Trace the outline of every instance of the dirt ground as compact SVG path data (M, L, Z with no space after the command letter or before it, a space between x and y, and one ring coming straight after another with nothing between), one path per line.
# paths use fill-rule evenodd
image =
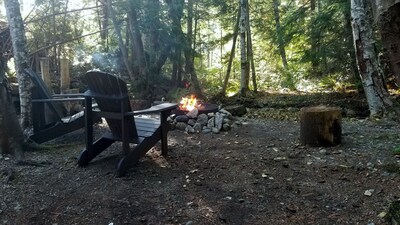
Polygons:
M112 225L127 224L301 224L388 224L386 215L392 202L400 198L400 161L392 152L400 146L400 127L398 122L382 120L375 121L359 118L342 118L342 144L335 147L306 147L299 144L300 125L296 119L254 118L240 117L241 126L225 133L215 134L186 134L175 129L169 133L169 156L161 157L156 146L124 178L116 178L115 173L116 164L121 156L120 145L113 145L85 168L76 167L77 158L84 147L83 130L78 131L46 144L47 150L28 152L26 157L40 163L35 166L24 165L18 166L11 157L0 156L0 224L52 224ZM297 109L287 109L295 114ZM106 128L96 127L99 132Z

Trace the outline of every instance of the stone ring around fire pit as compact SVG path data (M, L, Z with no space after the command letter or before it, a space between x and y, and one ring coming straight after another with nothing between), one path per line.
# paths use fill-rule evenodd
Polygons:
M168 118L173 128L184 131L188 133L219 133L222 131L227 131L236 126L240 125L240 122L236 121L235 120L231 113L224 109L219 109L218 105L204 103L189 111L178 108L175 110L173 110L173 114Z

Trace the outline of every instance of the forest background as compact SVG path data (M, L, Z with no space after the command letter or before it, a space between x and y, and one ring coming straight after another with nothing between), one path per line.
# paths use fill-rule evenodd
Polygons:
M191 80L190 68L185 67L185 52L189 49L202 89L210 95L221 91L231 55L232 41L239 8L238 1L114 1L111 7L107 7L107 1L83 1L78 4L76 2L53 0L22 4L22 8L31 63L32 68L39 69L39 58L49 56L51 70L55 80L59 78L59 58L67 58L71 61L72 74L78 76L90 69L97 68L124 76L133 83L132 90L156 98L158 93L152 93L155 89L147 89L152 85L169 86L170 81L174 87L180 87L182 79ZM282 1L254 0L248 4L251 30L255 76L259 89L266 90L280 90L284 89L305 91L362 89L355 60L350 15L350 2L345 0L325 1ZM240 85L241 58L238 53L232 60L231 78L227 87L228 96L238 92ZM391 81L393 77L387 58L382 52L379 33L375 37L387 81ZM3 10L0 18L5 21L5 14ZM237 44L235 48L238 52L241 47ZM14 76L13 71L9 71L9 75ZM124 56L128 62L125 66ZM249 88L254 89L252 83Z
M90 1L74 2L54 0L48 1L36 1L27 7L23 3L23 27L13 20L20 9L18 1L8 0L5 5L8 22L2 10L2 29L10 23L11 36L4 35L2 59L10 64L13 55L17 69L7 69L8 79L18 78L20 88L22 129L29 127L29 88L20 72L22 67L29 67L39 72L41 58L48 58L55 92L59 92L60 68L60 59L68 59L74 80L72 84L84 91L82 76L87 70L98 69L116 74L124 78L130 85L133 96L138 99L157 100L164 98L174 101L192 92L205 101L210 96L222 97L237 94L244 96L262 90L319 92L324 91L344 91L353 90L365 92L371 116L382 116L394 103L388 99L387 87L397 88L396 81L398 66L395 55L399 48L398 4L376 1L344 0L326 1L322 0L298 1L261 0L228 2L216 0L142 1ZM23 39L19 46L14 43L18 36L26 37L26 48ZM17 60L25 50L28 55L27 60ZM14 50L10 50L12 38ZM388 28L393 34L388 35ZM22 47L23 51L19 51L18 46Z

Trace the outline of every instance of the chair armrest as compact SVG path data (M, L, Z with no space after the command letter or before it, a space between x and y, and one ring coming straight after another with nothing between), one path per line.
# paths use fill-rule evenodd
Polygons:
M70 94L55 94L51 96L54 98L69 98L74 97L72 98L84 97L84 93L72 93Z
M44 103L49 102L60 102L77 101L83 101L86 99L84 98L60 98L56 99L32 99L32 102L35 103L40 102Z
M156 105L151 107L147 109L130 112L125 113L125 116L133 115L137 115L146 114L156 113L173 110L174 109L178 106L177 105L176 103L161 103L163 104Z

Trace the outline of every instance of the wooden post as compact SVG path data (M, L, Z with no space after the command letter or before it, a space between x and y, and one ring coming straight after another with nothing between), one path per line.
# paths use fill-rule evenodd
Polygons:
M49 58L43 57L44 58L40 58L40 66L42 78L44 82L49 89L49 90L53 89L51 87L51 80L49 70Z
M70 81L69 66L69 60L65 58L61 58L63 59L60 59L60 64L61 82L61 93L64 93L65 90L69 89L70 85Z
M315 107L305 107L300 110L300 140L301 144L305 145L314 146L333 146L337 145L341 143L341 118L342 110L338 107L317 106Z

